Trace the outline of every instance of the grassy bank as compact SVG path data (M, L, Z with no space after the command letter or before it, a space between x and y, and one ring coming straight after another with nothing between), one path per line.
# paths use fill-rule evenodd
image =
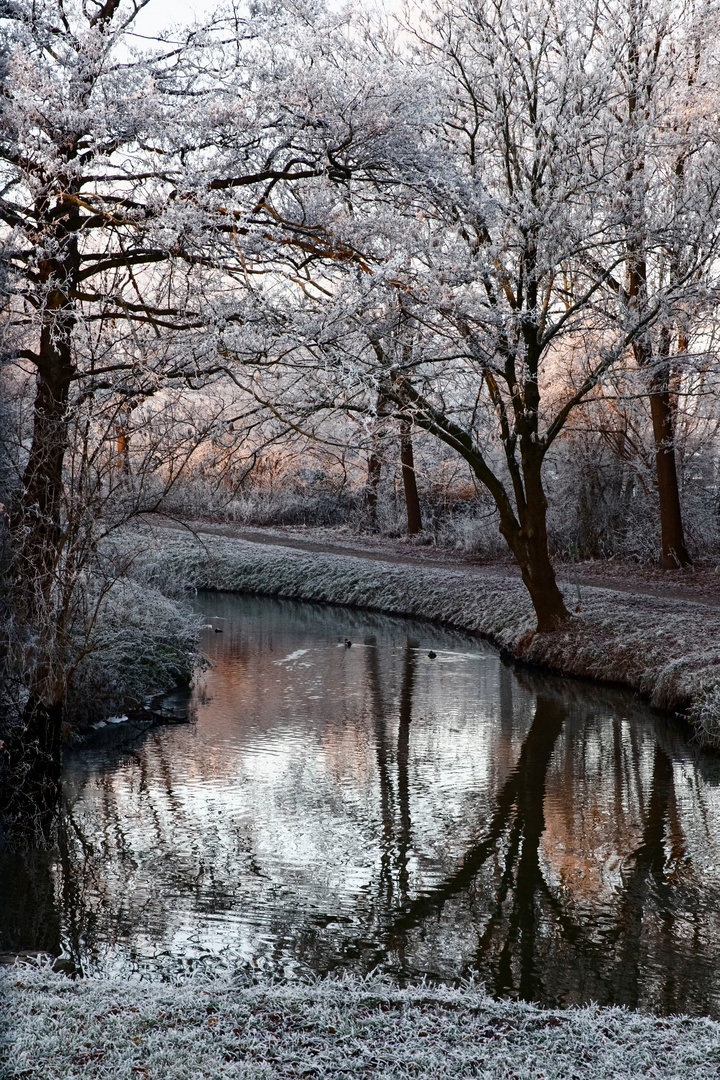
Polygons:
M399 987L381 979L329 979L310 984L260 984L240 987L221 979L196 979L177 985L92 979L73 981L46 968L11 969L4 985L3 1045L0 1056L8 1080L139 1080L184 1080L234 1078L250 1080L286 1080L303 1077L398 1078L482 1077L494 1080L591 1080L646 1077L650 1080L712 1077L720 1070L720 1023L706 1019L657 1018L614 1008L541 1009L529 1004L491 1000L475 985L461 988Z
M142 537L147 549L141 560L145 575L183 580L194 587L247 592L352 605L393 614L426 618L486 637L518 658L569 674L625 684L648 698L655 707L687 711L703 743L720 746L720 609L682 601L584 586L581 611L567 628L552 634L533 635L535 620L527 592L518 578L400 564L326 553L309 553L287 547L277 548L236 539L206 535L199 540L159 530L152 538Z

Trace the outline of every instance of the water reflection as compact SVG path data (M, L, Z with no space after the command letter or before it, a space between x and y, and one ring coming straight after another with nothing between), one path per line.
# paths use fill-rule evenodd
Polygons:
M494 993L560 1004L592 1000L660 1010L720 1014L720 769L686 743L675 725L652 714L627 694L507 668L490 647L436 628L352 611L260 599L205 595L197 601L209 620L205 645L215 664L195 689L196 722L153 732L137 745L86 749L67 763L61 844L37 867L7 854L0 878L0 949L52 948L62 938L85 968L155 973L174 965L202 962L290 973L381 967L399 976L455 979L476 971Z

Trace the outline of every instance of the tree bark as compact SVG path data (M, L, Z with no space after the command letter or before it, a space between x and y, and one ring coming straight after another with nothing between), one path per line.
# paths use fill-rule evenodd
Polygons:
M377 397L376 412L376 420L372 435L370 452L368 456L368 462L367 479L364 498L365 511L369 526L373 532L377 527L377 507L383 460L382 454L378 447L385 435L385 423L388 411L387 402L383 394L379 393Z
M655 378L650 393L650 405L655 447L661 533L661 551L660 566L665 569L675 569L688 566L692 561L685 545L674 444L674 419L670 391L662 378Z
M382 461L378 452L373 448L368 457L367 478L364 501L367 520L372 532L377 529L377 514L378 492L381 475Z
M68 272L73 267L49 261L41 266L41 275L49 290L40 333L34 406L32 442L15 511L10 518L16 549L22 560L21 568L26 585L39 590L38 599L48 600L57 561L61 532L61 510L64 493L63 468L68 442L68 404L70 387L75 371L72 355L71 338L74 321L72 303L66 296ZM76 251L72 250L69 262L75 262Z
M62 568L64 479L63 471L68 442L68 407L70 388L75 373L71 338L75 317L68 291L77 267L77 248L74 237L64 237L62 258L42 262L39 275L46 291L38 354L32 442L20 489L10 514L13 603L19 636L31 643L32 664L25 670L27 700L22 714L5 743L3 810L12 830L21 833L25 829L47 836L57 803L60 772L60 735L65 689L62 666L63 652Z
M404 418L401 422L401 464L407 514L407 529L408 535L417 535L421 530L422 526L420 506L415 473L410 421Z
M504 439L508 464L512 478L514 501L502 481L488 465L469 433L457 425L452 419L433 407L414 387L406 383L399 393L391 382L385 392L388 400L403 408L412 407L415 421L421 428L440 439L464 458L481 484L489 491L499 512L501 533L519 565L536 613L538 632L553 631L571 617L566 607L549 557L546 519L547 504L542 481L542 467L545 450L543 443L528 436L522 441L521 465L514 459L515 440L508 435Z
M501 513L500 530L511 549L521 569L522 580L529 592L537 618L537 632L550 632L555 630L570 617L562 596L549 555L546 518L547 512L547 501L542 484L541 471L542 460L538 455L538 461L526 462L523 472L524 486L524 497L518 507L517 518Z
M4 747L3 781L0 799L0 814L3 820L5 839L15 846L47 842L51 839L60 790L62 701L56 701L49 705L34 689L28 697L21 723L12 731Z
M660 565L664 569L675 569L689 565L691 560L685 544L675 456L673 407L668 382L668 363L663 363L652 375L649 391L649 399L655 449L657 484L660 517L661 549ZM652 346L647 340L634 343L634 355L639 369L648 367L653 363ZM631 295L638 292L643 284L645 275L644 262L631 279Z

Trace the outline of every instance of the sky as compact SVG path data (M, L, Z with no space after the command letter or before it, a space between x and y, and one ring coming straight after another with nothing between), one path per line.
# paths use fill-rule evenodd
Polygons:
M150 36L158 33L170 26L181 24L187 25L191 23L197 18L201 18L218 5L214 0L152 0L139 15L135 22L135 31Z
M179 24L189 25L196 19L201 19L220 5L220 0L152 0L140 14L135 22L136 32L151 36L171 26ZM395 5L391 1L383 5L386 10L392 10Z

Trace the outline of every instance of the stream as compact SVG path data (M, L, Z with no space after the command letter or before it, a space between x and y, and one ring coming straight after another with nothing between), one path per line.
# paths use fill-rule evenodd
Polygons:
M194 601L206 620L202 648L213 665L195 679L190 722L152 729L141 737L95 741L66 755L63 812L56 848L0 857L0 951L66 950L83 972L161 979L195 967L229 970L242 979L381 970L402 981L479 979L491 993L554 1005L618 1003L654 1012L720 1016L720 759L700 752L673 719L652 710L627 692L508 666L490 645L436 626L349 609L230 594L203 593Z

